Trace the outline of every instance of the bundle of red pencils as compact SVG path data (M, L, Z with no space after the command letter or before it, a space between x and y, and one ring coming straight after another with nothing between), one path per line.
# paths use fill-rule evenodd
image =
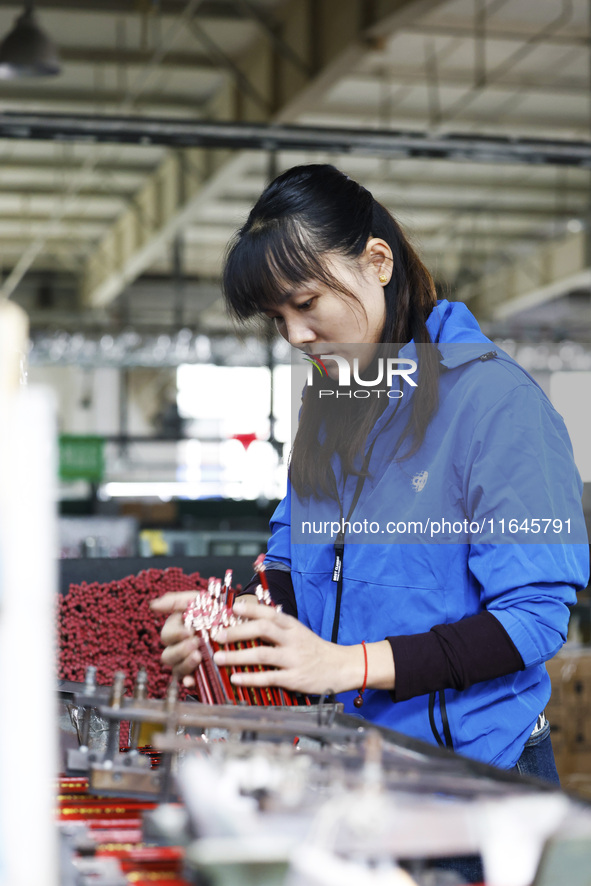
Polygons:
M184 625L198 636L202 660L195 673L196 689L200 702L210 704L291 705L310 702L289 691L276 687L247 687L233 685L229 673L236 672L237 668L218 667L214 660L214 653L221 648L214 638L218 630L240 624L243 620L232 611L234 593L231 589L232 571L227 570L223 584L219 579L210 579L207 590L200 590L184 612ZM261 580L256 590L256 596L260 603L274 607L269 591L263 565L260 557L255 566ZM235 651L262 645L260 640L253 640L224 645L224 651ZM263 665L239 669L249 672L267 670Z

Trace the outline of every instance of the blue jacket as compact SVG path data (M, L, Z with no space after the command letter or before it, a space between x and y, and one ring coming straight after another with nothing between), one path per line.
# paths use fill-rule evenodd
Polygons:
M433 342L438 336L441 363L439 407L430 422L423 444L412 457L404 461L392 460L392 448L408 418L413 390L400 402L392 400L377 421L367 441L367 448L375 440L366 480L351 520L367 518L381 528L377 534L347 534L343 560L342 599L337 642L347 645L428 631L436 624L452 623L486 609L500 621L521 655L526 669L461 691L445 690L444 701L454 750L473 758L505 768L514 766L550 694L550 682L543 662L555 655L566 639L570 605L576 602L575 592L587 584L589 552L581 504L582 485L573 461L570 441L563 422L535 381L520 366L485 337L464 304L441 301L426 323ZM337 583L333 579L334 549L330 533L316 536L302 530L302 525L340 519L335 501L301 500L289 489L273 515L267 561L291 570L300 621L329 641L334 621ZM362 716L406 734L435 743L426 695L395 703L388 691L366 690ZM448 521L440 533L394 534L383 544L383 527L389 522L428 521ZM342 479L337 462L333 465L345 516L353 498L357 478ZM450 530L451 523L468 519L483 529L467 536ZM440 736L444 734L440 697L431 712ZM352 714L355 691L338 697ZM400 357L417 356L412 341L401 349ZM508 520L516 520L517 533L508 532ZM563 520L560 525L547 523L548 518Z

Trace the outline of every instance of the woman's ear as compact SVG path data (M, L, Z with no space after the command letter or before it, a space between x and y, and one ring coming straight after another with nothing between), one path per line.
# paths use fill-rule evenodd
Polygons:
M390 247L385 240L378 238L370 238L367 242L365 250L365 256L372 273L376 274L381 285L385 285L390 281L393 267L393 256Z

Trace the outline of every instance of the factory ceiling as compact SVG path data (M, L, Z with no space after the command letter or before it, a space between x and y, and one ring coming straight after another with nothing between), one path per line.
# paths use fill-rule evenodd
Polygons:
M482 149L479 156L345 153L325 149L233 150L217 147L169 147L158 144L106 144L89 140L50 141L13 137L0 139L0 264L3 275L2 292L27 306L35 329L141 326L166 330L187 325L201 333L222 333L230 329L219 298L219 276L225 245L272 173L299 162L333 162L364 183L395 214L414 240L443 291L468 302L481 319L506 334L548 334L557 322L562 336L591 340L591 265L588 246L591 170L584 165L540 163L533 152L526 163L502 162ZM54 77L0 81L0 113L120 116L129 119L284 124L416 133L435 138L451 135L589 143L591 124L590 4L582 0L231 0L36 0L37 19L59 48L63 72ZM9 32L23 5L10 0L0 8L0 36Z

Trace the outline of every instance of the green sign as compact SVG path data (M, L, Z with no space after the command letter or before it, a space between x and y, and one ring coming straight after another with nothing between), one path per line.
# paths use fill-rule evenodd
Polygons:
M59 477L64 480L76 480L81 479L96 483L102 482L104 470L104 439L98 436L76 435L59 435Z

